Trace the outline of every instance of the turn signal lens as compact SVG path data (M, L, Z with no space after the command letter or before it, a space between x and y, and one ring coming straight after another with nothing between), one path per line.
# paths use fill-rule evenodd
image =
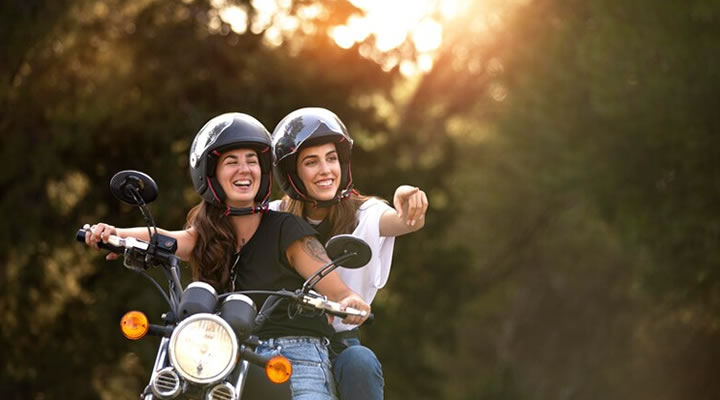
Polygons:
M292 374L292 366L289 360L282 356L275 356L270 359L266 365L265 371L268 378L272 383L280 384L288 381Z
M120 323L122 332L125 337L131 340L137 340L143 338L148 331L149 327L148 319L145 314L139 311L129 311L121 319Z

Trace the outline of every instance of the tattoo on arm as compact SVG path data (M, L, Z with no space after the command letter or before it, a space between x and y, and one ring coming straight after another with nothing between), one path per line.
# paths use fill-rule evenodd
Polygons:
M316 260L325 263L330 261L323 246L321 244L316 237L312 236L307 236L302 239L303 247L304 252L309 255Z

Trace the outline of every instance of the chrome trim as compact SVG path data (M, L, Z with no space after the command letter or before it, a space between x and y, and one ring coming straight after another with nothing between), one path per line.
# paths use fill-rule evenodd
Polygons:
M243 393L245 384L247 377L249 366L249 362L243 359L237 369L237 375L238 373L237 379L235 385L235 393Z
M231 384L226 382L216 385L209 390L206 395L206 400L236 400L236 394L235 390Z
M162 337L159 345L158 350L155 361L149 381L148 386L152 389L153 383L159 371L163 369L168 366L168 356L167 358L169 338ZM153 395L149 394L144 397L145 400L151 400Z
M227 296L223 302L223 304L230 301L235 300L240 300L250 305L257 313L257 308L255 304L252 300L251 298L246 295L242 294L233 294L228 296Z
M181 382L179 376L172 367L167 367L159 371L158 371L151 383L151 389L155 395L163 399L168 399L176 397L179 393L181 388Z
M167 366L167 360L168 362L167 354L168 350L169 338L166 337L162 337L161 340L155 362L153 369L153 375L151 376L151 380L157 372Z
M116 247L129 248L134 248L146 251L149 247L149 243L141 240L136 239L132 237L123 238L121 237L111 235L109 239L108 238L108 243Z
M217 297L217 293L213 286L207 283L199 281L196 281L191 283L185 288L185 292L186 291L191 288L198 287L198 288L202 288L210 292L216 297Z

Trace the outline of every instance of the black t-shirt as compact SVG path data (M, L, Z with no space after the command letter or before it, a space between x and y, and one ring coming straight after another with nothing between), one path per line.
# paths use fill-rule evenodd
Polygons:
M306 236L318 234L312 227L300 218L287 213L268 211L263 215L257 230L247 243L242 247L237 267L236 290L294 290L300 288L305 280L290 265L285 252L292 243ZM327 321L326 316L315 313L289 316L287 302L282 302L266 322L258 333L259 338L266 338L288 336L299 336L330 337L334 331ZM259 310L267 296L263 295L251 295Z
M318 233L317 237L323 245L329 240L332 227L329 222L329 218L324 218L319 224L315 224L311 223L310 224Z

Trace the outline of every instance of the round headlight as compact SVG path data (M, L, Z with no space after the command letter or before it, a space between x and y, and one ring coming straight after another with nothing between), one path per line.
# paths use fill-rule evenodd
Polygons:
M187 380L196 383L209 383L224 377L234 368L237 359L238 345L237 339L230 326L217 315L203 313L190 316L181 322L174 331L170 339L169 352L170 359L179 374Z

